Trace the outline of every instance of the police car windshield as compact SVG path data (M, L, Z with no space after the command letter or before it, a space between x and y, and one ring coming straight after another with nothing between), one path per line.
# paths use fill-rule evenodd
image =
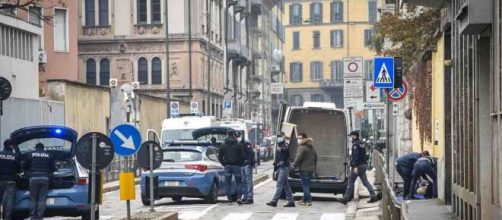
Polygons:
M164 153L163 158L165 162L189 162L198 161L202 160L202 155L201 153L197 151L183 150L165 150Z
M45 146L45 150L57 151L66 152L70 152L71 150L72 143L68 141L62 139L56 138L40 138L38 139L34 139L28 140L22 143L18 144L19 149L21 152L19 153L24 153L32 151L34 151L36 144L41 143Z

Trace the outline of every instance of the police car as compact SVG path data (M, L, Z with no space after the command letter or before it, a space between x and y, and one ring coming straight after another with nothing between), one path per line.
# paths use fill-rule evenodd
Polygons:
M73 158L75 154L75 147L78 135L77 132L70 128L59 126L38 126L22 128L11 133L10 138L15 144L16 153L19 151L22 165L26 160L28 154L35 150L35 145L41 143L45 146L45 150L49 151L56 160L56 166L57 170L52 174L46 203L47 207L45 212L45 216L82 216L82 219L90 219L90 207L88 199L88 178L87 173ZM28 189L30 173L24 169L17 181L17 189L14 206L14 213L15 219L24 218L29 216L31 202ZM98 217L99 211L95 210Z
M225 187L224 168L218 160L218 148L205 140L202 141L196 140L204 136L211 135L222 136L229 128L214 127L199 129L193 131L194 140L175 141L168 143L164 143L163 153L163 162L160 168L154 171L157 181L153 182L156 186L154 190L155 199L170 198L176 202L181 201L183 197L201 198L208 203L216 203L219 196L226 195ZM148 172L142 174L141 183L141 200L144 205L150 205L148 182L149 176ZM235 180L232 183L232 190L235 195Z

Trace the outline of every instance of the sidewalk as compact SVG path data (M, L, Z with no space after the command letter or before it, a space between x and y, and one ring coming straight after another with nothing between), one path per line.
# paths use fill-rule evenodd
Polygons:
M366 202L370 199L369 193L360 180L358 179L356 183L356 194L354 195L357 200L355 210L356 208L354 220L377 220L381 219L382 213L381 201L374 203L370 203ZM375 179L375 169L367 172L368 179L370 183L374 183Z

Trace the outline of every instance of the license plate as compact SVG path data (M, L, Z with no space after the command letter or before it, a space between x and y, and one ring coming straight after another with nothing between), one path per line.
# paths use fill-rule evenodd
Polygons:
M49 205L54 205L55 203L55 198L48 198L46 203Z
M164 184L164 186L179 186L179 184L180 186L179 181L165 181Z

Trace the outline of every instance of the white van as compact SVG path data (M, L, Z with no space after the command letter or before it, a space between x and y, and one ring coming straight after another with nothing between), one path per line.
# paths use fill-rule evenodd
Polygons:
M224 127L231 128L242 133L243 133L244 140L249 141L249 132L251 128L252 124L251 121L243 119L227 119L229 120L225 120L219 121L219 126Z
M171 118L163 120L162 127L161 140L164 146L167 144L177 140L193 140L192 132L197 129L217 126L217 119L213 116L185 116L183 117Z
M312 180L311 187L311 192L342 194L344 193L348 184L349 166L350 159L349 152L351 145L348 135L350 131L350 119L348 111L344 109L339 109L332 103L321 103L309 102L301 106L282 107L282 112L280 110L281 126L283 122L296 125L296 129L297 133L306 133L308 137L313 139L313 144L319 156L316 175ZM289 182L294 192L302 192L301 182L297 173L290 173ZM290 144L290 151L291 161L295 158L298 145L295 138ZM278 130L283 130L279 126Z

